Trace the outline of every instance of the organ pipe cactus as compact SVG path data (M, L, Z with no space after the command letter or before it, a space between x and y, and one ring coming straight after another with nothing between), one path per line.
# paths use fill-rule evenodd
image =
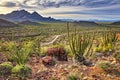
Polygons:
M94 38L94 32L93 35L89 35L88 33L84 33L80 35L81 34L77 32L75 27L75 31L73 33L72 32L70 36L69 27L69 23L67 23L68 38L68 40L70 47L71 50L74 55L76 60L80 62L84 61L85 59L85 57L92 55L90 54L90 50L91 50Z
M114 51L116 42L118 41L118 37L116 32L110 31L106 32L103 32L102 35L102 41L103 49L104 47L107 51L105 52L110 51Z
M102 41L104 46L108 46L108 44L115 45L116 41L118 40L118 36L116 34L118 33L110 31L108 32L104 32L102 35Z

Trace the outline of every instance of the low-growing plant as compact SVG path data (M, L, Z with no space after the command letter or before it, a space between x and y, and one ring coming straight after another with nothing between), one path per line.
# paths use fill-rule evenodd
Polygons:
M72 74L67 76L67 80L79 80L79 79L76 75Z
M5 49L6 49L5 53L6 51L6 55L8 59L13 61L20 65L23 64L25 64L29 58L29 57L33 50L33 42L30 41L26 42L22 42L18 43L14 41L10 41L12 42L7 42L6 45Z
M49 80L57 80L57 79L53 77Z
M114 46L110 44L109 44L106 46L102 45L104 44L99 44L98 48L97 46L96 48L96 52L105 53L110 52L114 50Z
M10 76L11 75L11 71L13 67L12 63L8 62L3 62L5 63L1 63L0 66L0 76Z
M111 64L108 62L99 62L98 65L98 67L104 70L105 71L109 71L111 67Z
M118 52L114 54L114 58L115 58L117 62L120 62L120 53Z
M67 28L68 32L67 30L68 34L68 40L70 48L75 57L75 59L79 62L81 62L85 60L85 56L86 57L91 55L90 51L92 47L93 42L95 35L94 37L94 33L91 35L87 34L89 33L84 33L80 35L80 33L77 33L76 28L75 29L74 34L73 32L70 36L69 29L69 23L67 23Z
M119 68L116 66L112 64L109 63L111 62L99 62L98 67L102 69L104 72L105 70L105 73L114 75L119 76L120 74Z
M39 57L41 54L41 40L39 38L35 38L35 40L33 40L34 44L33 45L33 51L34 49L33 53L37 54Z
M16 65L12 70L12 77L16 77L20 80L24 80L24 79L29 77L32 71L30 68L24 65Z
M102 40L100 44L96 47L96 52L98 52L105 53L110 52L115 50L115 45L118 40L118 36L115 35L118 33L111 31L107 31L109 32L103 32L102 35Z

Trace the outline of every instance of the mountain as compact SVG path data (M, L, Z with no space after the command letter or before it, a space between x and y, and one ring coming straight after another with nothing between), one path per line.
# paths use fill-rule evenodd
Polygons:
M85 26L96 26L100 25L92 21L76 21L72 23L74 23L74 25Z
M112 25L120 25L120 21L116 22L113 22Z
M0 14L0 18L3 19L11 21L18 21L16 22L20 21L19 22L28 20L31 21L35 21L48 22L52 22L59 21L50 17L44 17L37 13L38 12L29 13L28 11L24 10L17 10L12 12L8 14L3 15L5 14Z
M27 20L25 21L20 22L17 24L19 24L22 25L20 24L25 25L41 25L39 23Z
M18 26L18 25L12 22L2 19L0 19L0 27L14 27Z

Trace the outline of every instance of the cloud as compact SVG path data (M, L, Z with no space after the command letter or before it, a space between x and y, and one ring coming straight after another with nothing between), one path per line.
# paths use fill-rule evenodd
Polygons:
M0 4L1 7L13 7L17 6L17 4L13 2L4 2Z
M91 18L95 19L93 18L106 19L104 18L109 19L114 19L112 18L116 19L120 18L119 16L120 14L120 0L14 0L14 3L13 0L0 0L0 7L2 7L11 8L12 6L12 10L17 8L18 9L25 9L32 12L32 11L36 11L43 15L44 16L51 16L57 18L62 18L60 17L66 18L64 17L69 18L77 18L82 19L87 18L85 19L90 18ZM0 9L0 13L2 10L3 9Z
M106 6L119 5L120 5L120 1L118 0L14 0L14 3L13 0L2 0L2 2L0 2L1 4L1 6L12 7L16 7L18 4L19 7L32 8L44 9L53 7L57 8L65 6L75 7L76 5L76 7L80 6L93 8Z
M24 0L23 4L25 4L27 6L34 6L46 8L54 7L59 8L57 7L68 6L81 6L94 8L95 7L109 6L113 5L120 4L120 1L118 0Z

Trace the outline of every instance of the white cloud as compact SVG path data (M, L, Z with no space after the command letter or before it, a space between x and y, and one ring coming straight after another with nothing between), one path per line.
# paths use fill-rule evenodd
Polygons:
M115 18L116 19L120 18L118 14L120 14L120 0L0 0L0 13L7 13L17 9L25 9L31 12L33 11L37 11L38 12L44 16L51 16L57 18L62 18L60 17L67 18L76 18L83 19L96 18L103 19L107 18L111 19ZM103 3L105 4L102 4ZM98 5L100 6L97 6Z

